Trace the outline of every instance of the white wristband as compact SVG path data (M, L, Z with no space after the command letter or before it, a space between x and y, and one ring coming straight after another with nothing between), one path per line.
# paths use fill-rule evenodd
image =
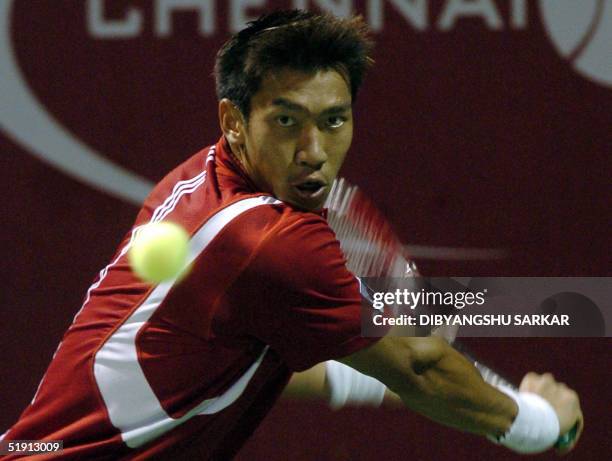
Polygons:
M497 388L515 400L518 407L518 413L508 432L498 439L490 437L492 441L499 443L514 451L524 454L544 452L555 444L559 437L560 428L557 414L549 402L537 394L525 392L518 392L506 386L498 385Z
M326 361L326 380L330 390L330 406L334 409L338 409L346 405L356 405L379 406L383 400L386 386L376 379L361 373L348 366L336 361Z

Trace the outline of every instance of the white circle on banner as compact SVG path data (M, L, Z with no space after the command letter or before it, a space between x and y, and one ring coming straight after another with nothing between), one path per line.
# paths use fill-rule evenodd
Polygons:
M545 29L559 53L568 60L576 71L585 77L597 83L607 86L612 87L612 0L585 0L581 1L569 0L540 0L540 9Z
M42 102L34 94L20 68L13 47L10 21L14 0L0 0L0 110L0 128L32 154L63 172L97 189L139 206L153 187L153 183L137 173L124 168L80 140L67 128L62 125L53 114L49 113Z

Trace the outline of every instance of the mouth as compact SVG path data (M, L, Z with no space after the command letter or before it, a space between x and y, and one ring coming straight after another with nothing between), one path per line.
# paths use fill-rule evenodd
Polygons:
M296 183L292 184L294 190L297 196L304 200L311 201L315 200L318 201L324 198L325 192L327 187L327 183L320 179L306 179Z

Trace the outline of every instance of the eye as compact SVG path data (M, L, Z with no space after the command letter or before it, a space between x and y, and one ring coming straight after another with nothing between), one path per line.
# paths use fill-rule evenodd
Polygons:
M327 126L331 128L338 128L342 126L346 121L346 117L338 116L330 116L327 120Z
M279 115L281 116L276 117L276 122L282 127L290 127L295 126L297 122L295 118L290 116L284 115Z

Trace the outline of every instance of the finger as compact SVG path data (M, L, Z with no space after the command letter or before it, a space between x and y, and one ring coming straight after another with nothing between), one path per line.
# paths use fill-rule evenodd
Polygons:
M530 372L525 375L521 381L519 388L519 391L532 391L536 382L539 380L540 377L541 376L533 372Z

